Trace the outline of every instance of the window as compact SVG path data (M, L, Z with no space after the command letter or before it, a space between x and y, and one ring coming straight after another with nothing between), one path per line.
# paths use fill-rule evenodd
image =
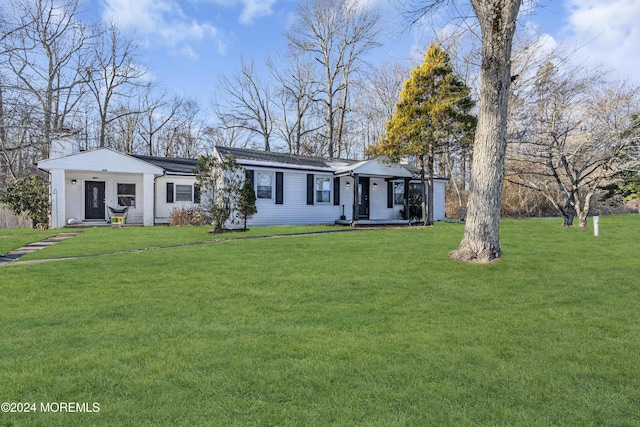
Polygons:
M177 185L173 183L169 182L166 185L166 203L182 202L186 202L201 203L201 193L199 184L191 185Z
M191 202L192 200L192 193L193 187L190 185L175 185L175 201L180 202Z
M331 188L331 182L330 178L316 178L316 201L319 203L326 202L326 203L330 202Z
M120 206L135 207L135 190L136 184L125 184L117 183L117 197L118 205Z
M200 204L201 202L201 188L199 184L194 184L194 203Z
M166 184L166 203L173 203L174 201L174 184L169 182L167 183Z
M402 182L394 182L394 191L393 195L394 199L394 204L397 205L403 205L404 203L404 183Z
M259 199L272 199L273 185L273 173L258 172L256 173L257 179L256 178L257 186L256 197Z

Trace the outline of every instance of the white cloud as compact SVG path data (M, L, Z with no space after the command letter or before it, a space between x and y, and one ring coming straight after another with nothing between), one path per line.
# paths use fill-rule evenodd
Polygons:
M254 23L255 19L260 17L265 16L272 14L272 10L271 8L275 2L275 0L242 0L243 8L239 18L239 22L243 24L249 25Z
M161 44L192 59L196 59L199 57L188 43L200 41L208 38L215 40L219 39L217 28L207 23L201 23L196 20L187 17L178 3L173 0L104 0L104 19L116 21L125 28L133 30L140 36L146 37L148 44Z
M257 18L273 14L272 7L276 2L278 0L195 0L196 2L203 3L213 3L228 8L240 6L242 7L238 20L241 24L248 25L252 25Z
M608 68L613 69L621 76L628 76L640 83L640 25L640 2L636 0L568 0L566 6L569 13L567 30L572 42L579 46L583 46L579 53L591 61L601 64Z

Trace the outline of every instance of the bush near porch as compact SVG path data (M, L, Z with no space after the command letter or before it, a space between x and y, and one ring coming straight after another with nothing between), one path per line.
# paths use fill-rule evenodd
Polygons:
M463 234L463 224L438 223L432 228L419 227L230 241L30 265L0 268L0 324L0 394L4 401L37 402L100 402L100 413L2 413L6 425L363 425L638 425L640 421L640 378L636 356L640 353L640 319L636 303L640 300L640 215L601 217L599 238L589 230L562 228L558 219L503 220L501 230L505 257L489 265L467 265L450 262L446 253L457 246ZM125 247L150 247L153 237L167 245L208 240L207 227L90 229L81 236L40 251L38 257L109 252L122 241Z

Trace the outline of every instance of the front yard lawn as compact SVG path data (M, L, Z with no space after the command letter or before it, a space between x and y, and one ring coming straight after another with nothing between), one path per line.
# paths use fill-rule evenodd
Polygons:
M559 219L504 220L501 229L504 258L487 266L452 263L446 253L458 246L464 225L439 223L431 228L389 229L250 240L246 239L115 255L0 268L0 402L98 402L99 413L0 413L0 425L137 425L293 426L520 425L640 425L640 261L640 216L601 217L599 238L589 230L561 228ZM133 249L128 229L89 232L38 253L50 259L65 254L114 252L119 248ZM199 238L175 237L184 231L167 227L139 230L137 245L169 246Z

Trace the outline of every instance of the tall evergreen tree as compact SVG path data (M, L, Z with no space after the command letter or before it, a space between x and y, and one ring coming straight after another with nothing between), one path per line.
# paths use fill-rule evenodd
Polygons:
M385 138L370 149L368 153L378 155L387 155L394 159L406 156L415 158L421 170L422 196L422 217L425 225L433 225L433 185L435 156L440 150L450 146L453 138L460 138L461 132L473 132L476 118L469 114L475 103L470 99L470 90L466 85L454 72L448 53L435 44L428 47L423 63L412 70L409 79L405 81L400 97L400 101L396 104L396 114L388 121Z
M247 229L247 220L252 216L257 213L256 201L256 197L252 181L246 178L240 191L237 210L240 216L243 220L244 231Z

